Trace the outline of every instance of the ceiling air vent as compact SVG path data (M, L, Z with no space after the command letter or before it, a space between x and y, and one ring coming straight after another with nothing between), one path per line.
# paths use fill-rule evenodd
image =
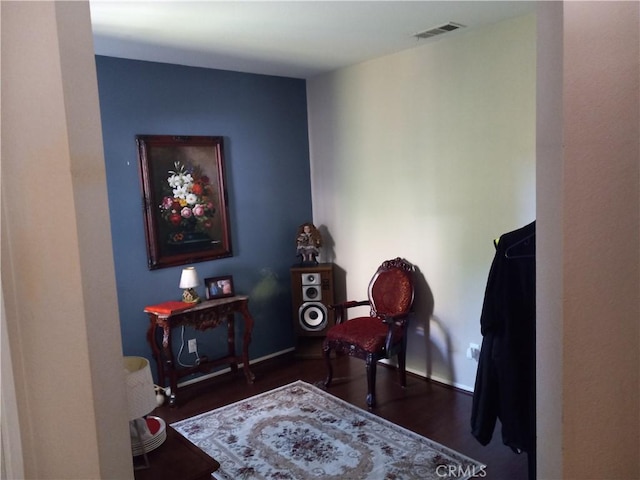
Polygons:
M432 37L438 35L450 32L465 27L464 25L452 22L436 27L420 33L415 34L414 37L420 39L424 39Z

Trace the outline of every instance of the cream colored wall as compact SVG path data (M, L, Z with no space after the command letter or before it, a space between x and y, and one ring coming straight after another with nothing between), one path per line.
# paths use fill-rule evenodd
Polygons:
M563 87L563 2L539 2L537 9L538 46L537 67L537 203L538 214L536 240L537 253L536 290L537 297L536 354L537 386L536 391L537 419L537 432L542 441L538 441L537 448L538 479L562 479L562 434L563 377L562 373L563 329L562 323L563 307L563 217L563 193L565 178L563 174Z
M492 239L535 220L535 16L531 15L478 30L463 32L399 53L381 58L308 80L308 89L314 222L328 232L334 247L323 253L323 259L333 261L347 272L348 298L365 298L368 281L381 260L401 255L419 267L434 297L433 317L429 318L426 288L421 286L416 315L409 340L408 369L469 390L473 388L477 364L465 357L469 342L481 343L479 320L487 278L494 251Z
M563 479L602 478L640 478L640 305L638 296L640 289L640 4L636 2L566 2L564 8L563 107L564 111L563 268L563 352L562 356L563 392Z
M25 478L52 479L133 478L132 472L121 347L96 78L88 2L4 2L0 3L2 63L2 242L1 246L2 288L6 309L6 327L2 333L10 344L24 465ZM3 392L12 387L3 376ZM17 432L3 429L3 437Z
M538 18L539 69L538 142L538 271L537 387L538 479L640 479L640 141L640 4L633 2L540 2Z

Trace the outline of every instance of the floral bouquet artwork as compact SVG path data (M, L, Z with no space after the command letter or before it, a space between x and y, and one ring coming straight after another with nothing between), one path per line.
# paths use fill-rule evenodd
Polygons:
M149 269L163 268L232 256L224 170L223 137L195 136L140 135L136 137L142 183L144 216Z
M201 169L197 165L188 167L181 162L175 161L173 170L169 170L167 179L166 194L162 200L160 207L162 217L171 229L168 242L172 244L206 240L210 238L209 233L213 225L213 218L216 212L213 197L211 182L208 176L203 174Z

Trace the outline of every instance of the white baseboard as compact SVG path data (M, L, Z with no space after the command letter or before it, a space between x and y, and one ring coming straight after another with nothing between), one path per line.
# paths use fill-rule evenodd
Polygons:
M193 384L218 376L222 375L231 371L231 367L227 367L227 368L208 374L203 375L193 379L187 380L178 384L178 388L185 386ZM280 351L252 360L248 363L251 365L257 363L291 352L296 349L292 347L287 349ZM238 369L243 368L244 363L238 363Z
M462 390L473 394L474 388L467 385L456 382L451 382L451 380L435 375L428 376L425 371L419 371L411 368L407 368L407 372L422 378L432 380L439 383ZM381 361L387 363L392 366L396 365L391 363L387 361L383 360Z
M436 382L440 383L465 391L469 393L473 393L474 389L474 388L467 385L456 382L451 382L450 380L435 376L431 375L430 379Z
M442 384L454 387L458 389L472 393L474 389L468 385L452 382L448 379L443 378L433 375L429 377L424 373L407 367L407 372L422 378L429 379ZM222 375L231 371L230 367L208 374L203 375L193 379L187 380L178 384L178 387L181 387L193 384L218 376ZM264 361L294 351L294 347L286 349L249 361L250 365ZM239 363L237 367L241 368L243 367L243 363Z

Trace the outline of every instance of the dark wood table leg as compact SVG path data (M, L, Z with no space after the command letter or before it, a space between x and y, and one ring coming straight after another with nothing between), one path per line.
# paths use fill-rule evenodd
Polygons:
M160 322L163 334L162 346L163 358L163 363L166 367L168 373L170 386L169 405L171 407L175 407L177 400L178 381L178 376L175 369L175 363L173 355L172 346L171 325L166 321Z
M157 381L159 385L162 385L164 381L164 377L165 373L160 351L156 337L156 319L154 315L150 315L150 323L149 327L147 331L147 340L149 344L152 351L152 355L156 363L157 373Z
M244 301L241 305L240 312L244 319L244 329L242 350L243 368L245 375L248 384L252 384L255 379L255 375L251 372L249 362L249 346L251 342L254 323L254 321L248 309L248 302Z
M234 359L230 364L230 368L233 373L237 372L238 368L238 364L236 358L235 332L235 319L234 314L229 314L226 318L228 330L228 356Z

